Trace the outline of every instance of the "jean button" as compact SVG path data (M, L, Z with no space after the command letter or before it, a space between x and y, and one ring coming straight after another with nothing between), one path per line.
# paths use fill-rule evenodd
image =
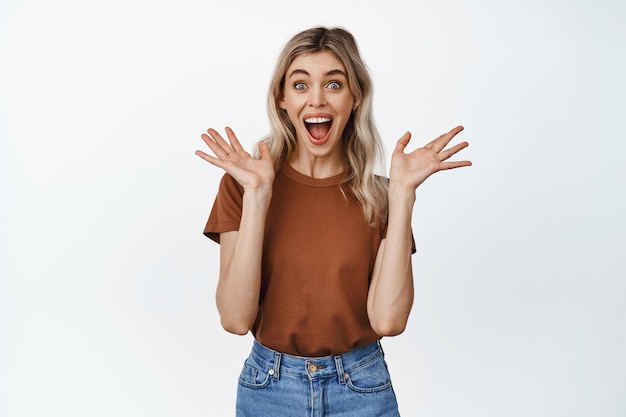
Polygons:
M318 368L315 364L312 363L308 365L308 370L311 374L312 373L316 372Z

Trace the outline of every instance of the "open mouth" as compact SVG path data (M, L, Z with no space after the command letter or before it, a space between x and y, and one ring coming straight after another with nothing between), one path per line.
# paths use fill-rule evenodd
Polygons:
M328 136L330 129L332 125L332 119L328 117L309 117L304 119L305 125L309 134L314 141L321 141L325 142L325 140Z

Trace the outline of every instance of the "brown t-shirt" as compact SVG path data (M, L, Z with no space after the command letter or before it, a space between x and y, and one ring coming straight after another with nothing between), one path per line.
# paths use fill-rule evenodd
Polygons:
M344 174L322 179L316 179L303 175L285 163L274 179L272 199L267 214L262 260L262 280L258 314L252 332L260 343L275 350L298 356L319 356L339 354L381 339L372 329L369 322L366 307L369 284L379 245L385 233L384 226L371 227L365 220L361 206L347 187L343 187L347 200L341 189ZM238 230L241 216L243 188L229 175L225 174L221 181L216 199L204 231L205 235L219 243L219 233Z

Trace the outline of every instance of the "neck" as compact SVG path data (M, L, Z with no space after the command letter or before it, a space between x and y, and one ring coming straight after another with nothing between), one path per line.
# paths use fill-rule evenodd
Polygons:
M299 157L295 155L287 161L292 168L304 175L318 179L326 178L341 174L346 170L347 163L343 159L335 158L318 157L310 155L306 157Z

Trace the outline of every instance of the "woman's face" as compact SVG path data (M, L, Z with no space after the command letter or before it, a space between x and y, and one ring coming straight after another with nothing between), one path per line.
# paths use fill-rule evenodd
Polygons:
M295 128L297 137L296 157L322 158L335 162L343 163L343 149L341 143L342 134L354 107L354 100L348 84L345 67L335 55L327 50L321 52L302 54L296 57L288 69L285 76L285 85L282 97L279 101L279 106L286 111Z

